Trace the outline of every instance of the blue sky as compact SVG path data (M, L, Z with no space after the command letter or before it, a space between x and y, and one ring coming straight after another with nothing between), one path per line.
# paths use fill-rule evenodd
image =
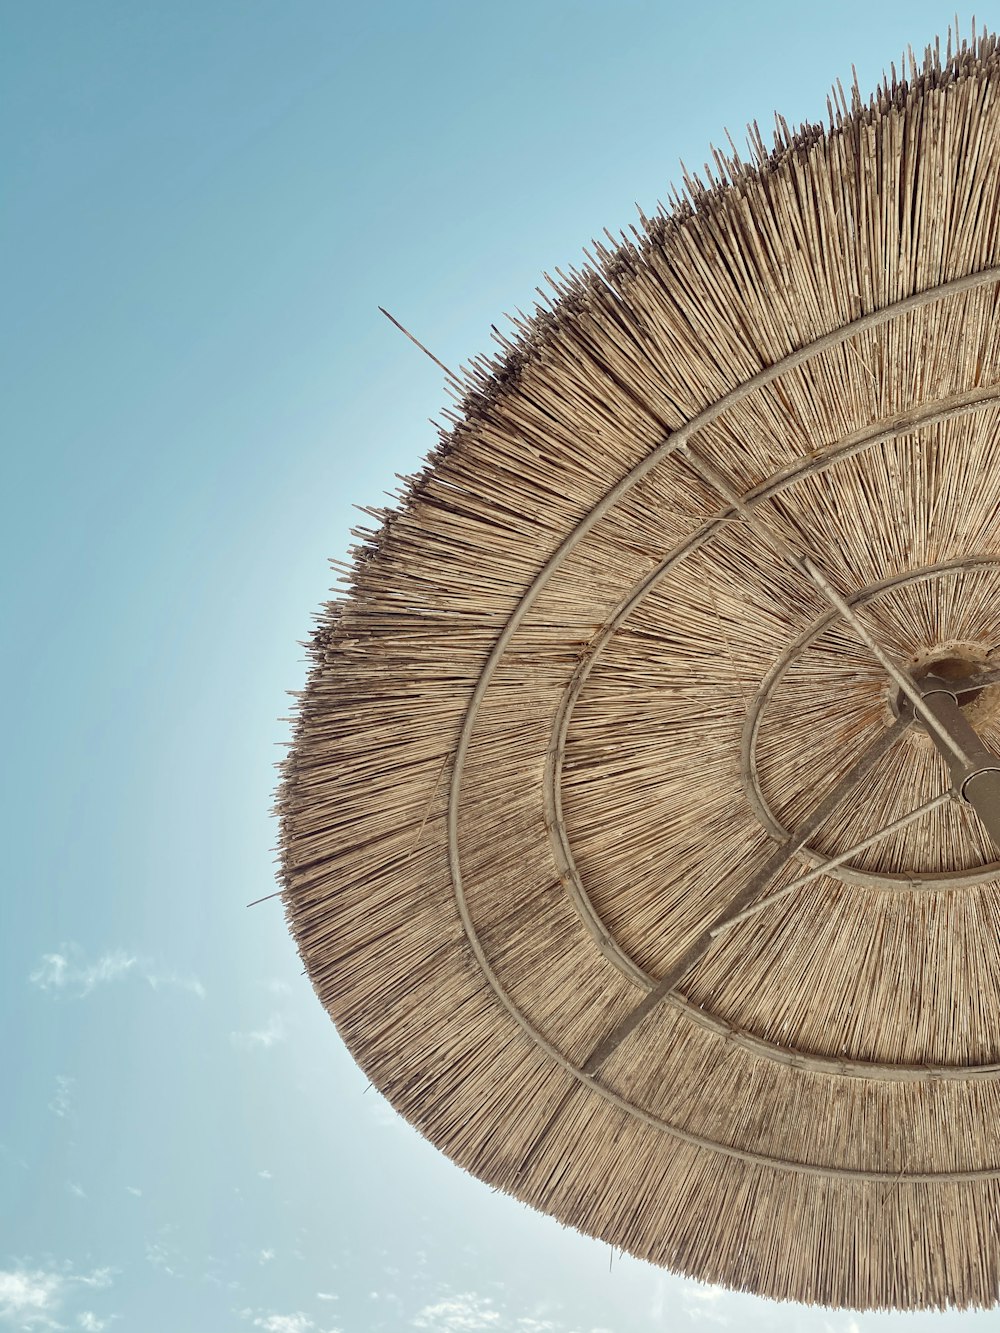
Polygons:
M530 300L543 269L574 262L593 234L629 223L730 131L780 110L789 121L823 117L828 86L856 65L866 87L909 41L920 48L948 23L946 12L919 1L815 6L514 0L500 7L418 0L407 3L6 1L0 4L4 434L3 679L9 706L2 809L10 855L0 947L5 1094L0 1100L0 1329L132 1333L632 1333L727 1326L795 1333L996 1329L997 1315L855 1316L783 1306L704 1289L619 1257L478 1184L422 1141L370 1090L313 997L274 902L244 905L274 890L271 798L291 691L304 682L303 641L349 544L355 504L377 504L436 442L429 419L447 404L440 373L377 313L384 304L451 366L489 347L489 325Z

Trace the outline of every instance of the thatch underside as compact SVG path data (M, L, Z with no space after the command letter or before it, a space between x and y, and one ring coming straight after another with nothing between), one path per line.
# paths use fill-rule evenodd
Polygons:
M474 363L454 429L357 555L349 590L322 615L280 798L285 912L316 990L355 1057L399 1111L465 1169L582 1231L683 1274L778 1298L864 1308L993 1305L1000 1293L1000 855L968 807L949 803L723 933L595 1070L592 1054L725 911L787 830L795 830L892 717L886 672L811 584L777 557L767 533L814 558L896 662L913 668L946 651L988 664L1000 654L1000 51L986 36L862 100L831 109L831 125L784 135L750 165L717 157L718 181L688 181L688 195L557 286L553 306L520 323L501 358ZM943 790L947 770L924 733L913 727L776 880L779 887ZM976 700L976 723L987 743L1000 748L998 685ZM698 475L705 458L754 510L751 524Z

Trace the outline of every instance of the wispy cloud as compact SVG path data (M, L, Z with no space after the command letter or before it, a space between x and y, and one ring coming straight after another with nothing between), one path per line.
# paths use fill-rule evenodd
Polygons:
M259 1257L259 1264L265 1264L271 1261L275 1258L275 1253L274 1249L268 1248L260 1250Z
M65 1118L72 1109L72 1090L75 1080L69 1076L56 1075L56 1090L52 1100L49 1104L49 1109L60 1118Z
M83 1311L78 1317L79 1327L86 1333L100 1333L109 1326L110 1320L99 1318L93 1311Z
M170 1275L175 1275L175 1271L170 1265L167 1248L161 1243L156 1242L146 1244L146 1258L151 1265L164 1271Z
M78 989L85 996L98 986L119 980L131 972L135 967L137 959L120 950L109 952L90 963L75 959L71 956L74 951L63 946L66 951L43 955L40 965L30 975L30 980L41 989L62 991L68 988Z
M170 1276L177 1276L178 1268L180 1264L181 1257L176 1247L169 1239L169 1235L175 1228L169 1226L160 1229L159 1238L154 1241L147 1241L145 1249L147 1261L154 1267Z
M654 1323L659 1324L663 1317L666 1299L666 1282L663 1276L657 1275L654 1283L649 1313L649 1317Z
M285 1030L283 1021L280 1014L271 1014L263 1028L246 1032L231 1032L231 1038L235 1046L245 1050L266 1049L285 1039Z
M19 1267L0 1270L0 1320L23 1330L64 1328L61 1318L65 1307L79 1288L102 1289L111 1286L111 1271L107 1268L95 1270L89 1274L75 1274L68 1265L62 1269ZM78 1323L81 1328L99 1333L107 1324L90 1310L78 1315ZM94 1322L83 1322L88 1318Z
M67 1191L78 1198L85 1198L86 1194L82 1186L76 1182L68 1181L67 1184Z
M700 1320L726 1327L731 1321L729 1315L717 1306L729 1294L723 1287L704 1285L685 1285L681 1290L681 1303L690 1320L695 1321Z
M28 1162L22 1157L11 1149L7 1144L0 1142L0 1157L13 1162L25 1171L30 1170Z
M686 1286L684 1292L685 1298L704 1304L713 1304L724 1298L728 1294L726 1288L708 1285Z
M201 981L157 966L150 960L119 949L108 951L92 961L87 961L78 945L61 945L59 951L43 955L39 965L29 975L29 980L41 990L84 998L99 987L134 978L146 982L151 988L174 987L204 998L205 991Z
M71 1281L90 1288L103 1289L112 1286L112 1269L105 1267L93 1271L90 1275L78 1275L71 1277Z
M568 1326L559 1316L558 1307L547 1301L534 1307L530 1313L513 1312L502 1304L498 1306L491 1298L472 1291L459 1292L445 1291L436 1300L423 1306L413 1317L408 1327L433 1333L583 1333L579 1325ZM399 1300L391 1295L378 1295L380 1301ZM591 1328L589 1333L611 1333L611 1330Z
M252 1324L268 1333L339 1333L339 1330L333 1329L322 1330L312 1318L301 1312L289 1314L267 1313L254 1318Z
M269 1180L273 1178L271 1171L266 1169L258 1170L258 1177L265 1180Z
M481 1330L494 1330L498 1333L503 1327L500 1313L489 1299L468 1292L449 1296L423 1307L411 1321L414 1328L431 1330L435 1333L477 1333Z
M142 1190L137 1187L129 1185L125 1185L125 1191L136 1197L142 1197Z
M174 971L159 971L151 968L143 971L143 978L154 991L163 988L174 988L188 992L200 999L205 998L206 991L201 981L194 977L180 974Z
M24 1329L38 1325L56 1327L54 1317L62 1302L64 1280L61 1274L36 1270L17 1269L0 1271L0 1317L12 1322L16 1319Z

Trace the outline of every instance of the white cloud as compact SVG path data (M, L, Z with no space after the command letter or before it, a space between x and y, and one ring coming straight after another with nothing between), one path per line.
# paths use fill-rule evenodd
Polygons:
M125 1188L127 1192L136 1197L142 1197L142 1191L140 1188L129 1185L126 1185Z
M649 1316L656 1324L661 1321L664 1313L666 1296L666 1283L664 1278L658 1275L655 1281Z
M108 951L93 961L87 961L76 944L60 946L60 951L43 955L40 964L29 976L29 980L42 990L73 994L78 998L86 997L98 987L133 977L143 980L154 989L170 986L187 991L201 998L205 995L204 987L196 978L183 976L173 971L159 969L150 960L118 950Z
M727 1293L725 1288L716 1286L687 1286L682 1294L688 1299L703 1303L714 1303L723 1298Z
M560 1306L549 1301L537 1304L531 1313L517 1314L495 1304L490 1298L474 1292L448 1292L418 1311L408 1327L433 1333L584 1333L578 1325L568 1326L559 1315ZM382 1294L381 1301L399 1301L397 1296ZM592 1328L589 1333L611 1333L611 1330Z
M273 1178L271 1171L264 1169L257 1172L258 1176L262 1179L269 1180Z
M171 1276L177 1276L177 1271L175 1265L177 1261L176 1253L173 1247L161 1241L146 1242L146 1258L151 1265Z
M424 1307L417 1313L412 1322L414 1328L432 1330L432 1333L477 1333L481 1330L495 1330L499 1333L501 1316L489 1300L472 1293L461 1293Z
M78 1317L78 1322L81 1329L88 1333L102 1333L102 1330L108 1327L110 1320L98 1318L92 1311L84 1311Z
M120 950L113 951L105 954L92 963L72 960L69 954L76 951L71 949L64 953L43 954L41 965L30 975L30 980L42 989L62 990L68 987L78 987L83 995L89 994L96 986L121 979L136 966L137 959Z
M275 1258L275 1250L268 1248L260 1250L259 1261L262 1264L269 1262Z
M189 992L200 999L204 999L206 994L205 987L197 978L184 976L173 971L158 972L153 970L148 970L143 973L144 978L153 990L157 990L162 987L172 987Z
M66 1301L72 1298L74 1286L101 1289L111 1286L111 1269L99 1269L90 1274L75 1274L69 1266L62 1269L33 1269L20 1266L12 1269L0 1270L0 1321L8 1322L20 1330L49 1329L55 1330L65 1327L58 1318ZM107 1324L88 1310L79 1316L80 1327L99 1333Z
M685 1285L681 1291L681 1302L689 1318L693 1321L702 1320L722 1326L726 1326L731 1322L729 1316L716 1308L718 1302L728 1294L725 1288L705 1285Z
M325 1301L331 1301L338 1300L339 1296L333 1293L321 1292L317 1292L316 1295L317 1299Z
M70 1181L66 1183L68 1191L76 1197L81 1198L85 1198L86 1194L82 1186L75 1182Z
M234 1044L242 1049L248 1050L269 1048L278 1042L284 1040L285 1032L283 1020L279 1014L272 1014L263 1028L247 1032L231 1032L231 1038Z
M253 1319L254 1326L266 1330L266 1333L310 1333L314 1330L318 1330L316 1323L304 1313L299 1312L287 1315L271 1314ZM333 1329L328 1333L336 1333Z
M72 1280L85 1286L100 1289L112 1286L112 1270L106 1267L96 1270L88 1276L79 1275Z
M0 1271L0 1317L10 1321L19 1320L22 1328L29 1328L35 1325L54 1327L54 1315L61 1303L64 1290L64 1279L61 1274L36 1270L17 1269Z
M56 1090L52 1100L49 1104L49 1109L60 1118L66 1117L72 1109L72 1090L75 1080L65 1075L56 1075Z

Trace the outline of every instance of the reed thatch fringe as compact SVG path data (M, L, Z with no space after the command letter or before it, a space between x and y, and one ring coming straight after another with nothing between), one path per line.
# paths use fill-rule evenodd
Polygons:
M759 893L770 895L893 824L856 856L721 929L776 846L789 845L862 752L892 726L898 691L862 637L909 674L944 658L994 670L1000 652L1000 45L983 33L890 77L869 102L837 88L827 126L779 127L771 150L752 127L750 163L724 152L653 217L594 252L485 356L465 367L437 452L360 538L342 595L322 611L279 796L284 909L316 991L367 1075L422 1132L480 1178L623 1250L702 1279L780 1298L866 1308L991 1305L1000 1297L1000 856L970 808L951 800L904 827L895 822L948 785L947 769L922 727L899 725L857 785ZM1000 747L1000 684L987 684L967 708L986 743Z

